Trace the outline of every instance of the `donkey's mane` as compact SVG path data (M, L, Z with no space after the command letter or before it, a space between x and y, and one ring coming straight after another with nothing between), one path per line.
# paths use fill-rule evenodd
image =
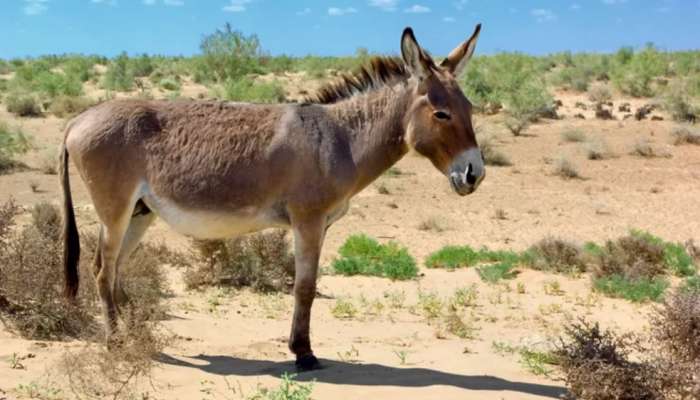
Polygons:
M389 84L399 81L404 81L408 79L409 75L404 63L400 58L394 57L373 57L368 63L352 73L343 73L340 78L333 81L322 86L313 94L304 99L304 103L330 104L351 97L355 94L365 92Z

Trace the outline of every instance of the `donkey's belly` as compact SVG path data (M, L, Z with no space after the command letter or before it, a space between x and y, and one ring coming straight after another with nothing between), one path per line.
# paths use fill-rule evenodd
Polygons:
M201 239L219 239L228 238L272 227L285 227L289 224L272 210L248 208L237 210L233 212L224 212L187 209L167 200L149 198L148 196L143 199L147 206L168 224L172 228L181 234Z

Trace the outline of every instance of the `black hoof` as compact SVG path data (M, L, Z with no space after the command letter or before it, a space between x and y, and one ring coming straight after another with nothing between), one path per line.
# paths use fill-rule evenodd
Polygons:
M298 356L295 363L297 371L300 372L309 371L322 368L317 358L312 354L307 354L302 356Z

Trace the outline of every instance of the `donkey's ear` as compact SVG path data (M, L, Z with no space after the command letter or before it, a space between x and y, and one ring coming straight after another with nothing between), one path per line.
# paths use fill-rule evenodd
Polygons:
M479 34L481 29L481 24L477 24L474 32L470 38L457 47L442 61L441 66L451 72L454 76L458 76L464 69L474 52Z
M430 68L433 64L432 60L421 48L417 42L411 28L407 27L403 32L401 42L401 50L404 63L411 74L420 78L425 78L431 73Z

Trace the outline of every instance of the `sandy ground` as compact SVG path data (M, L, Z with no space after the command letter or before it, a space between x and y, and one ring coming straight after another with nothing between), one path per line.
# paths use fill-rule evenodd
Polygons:
M581 242L614 238L633 228L645 229L669 240L700 242L700 146L671 146L672 122L628 119L601 121L592 119L592 111L582 111L573 105L578 101L589 103L583 95L557 93L564 119L544 121L533 126L522 137L514 137L503 128L499 116L475 116L481 135L490 135L513 162L512 167L488 167L486 180L475 194L465 198L453 195L446 179L424 159L410 154L398 163L400 176L384 176L356 197L347 216L330 228L321 261L327 266L349 234L364 232L383 241L394 240L408 247L421 264L426 255L450 243L520 250L549 235ZM525 270L504 285L483 284L473 269L450 272L422 269L420 279L398 283L379 278L322 276L313 312L312 337L314 348L326 368L296 376L299 381L314 381L313 399L375 399L555 399L565 391L557 375L535 376L523 366L517 354L499 354L493 343L547 348L566 322L584 316L621 331L648 329L644 316L652 307L592 295L588 277L570 278ZM187 292L183 286L179 270L171 270L171 311L164 325L179 338L159 358L148 399L242 398L254 392L257 385L276 386L281 373L295 371L286 344L292 307L291 296L263 296L244 291ZM0 399L21 397L20 383L64 388L58 398L71 397L57 363L64 351L82 347L82 343L36 342L21 339L0 327ZM473 285L478 290L477 305L466 310L465 319L474 329L475 339L461 339L441 333L439 324L424 317L417 306L419 293L434 293L446 300L458 289ZM31 170L0 176L0 202L11 197L26 208L40 201L59 202L58 178ZM0 108L0 119L20 126L35 137L36 150L21 159L31 167L39 166L61 141L63 120L55 118L17 119ZM604 140L616 156L608 160L592 161L585 159L584 144L563 142L561 131L579 127L588 137ZM96 225L88 197L76 174L72 184L81 230ZM177 250L188 247L188 241L158 222L147 234L147 241L165 241ZM583 178L565 180L553 174L555 161L564 156L576 164ZM629 154L636 141L644 138L669 157L641 158ZM352 302L360 310L353 319L336 319L330 311L339 297ZM10 358L34 354L23 362L25 370L10 369ZM420 223L435 220L442 230L420 230ZM614 103L631 102L633 110L645 102L632 99L616 99ZM202 89L187 87L183 91L198 96ZM546 290L555 280L562 292ZM377 299L385 306L381 309L371 306ZM581 111L587 119L572 118ZM390 193L380 195L379 185Z

